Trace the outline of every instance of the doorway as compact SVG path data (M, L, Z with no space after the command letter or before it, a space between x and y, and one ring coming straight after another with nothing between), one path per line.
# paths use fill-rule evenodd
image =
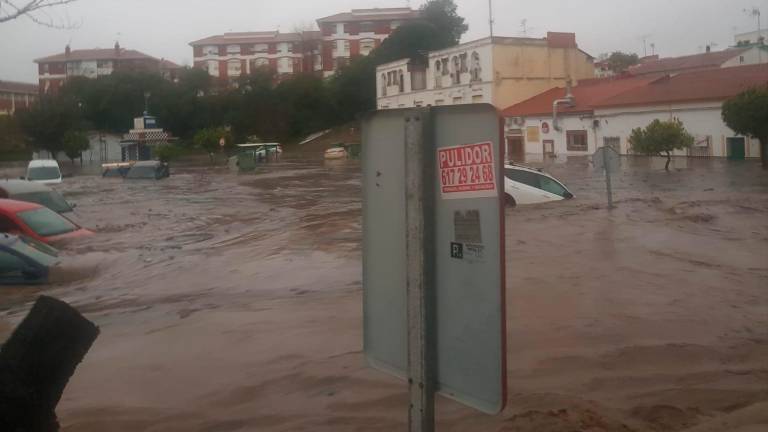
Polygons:
M726 139L727 153L727 158L730 160L745 160L745 137L730 137Z
M521 136L507 136L507 159L510 161L525 161L525 151L523 137Z
M544 157L554 157L555 155L554 144L554 140L543 140L543 153Z

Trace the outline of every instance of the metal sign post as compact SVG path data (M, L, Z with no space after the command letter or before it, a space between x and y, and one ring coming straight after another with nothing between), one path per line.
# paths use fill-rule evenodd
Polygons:
M438 393L489 414L500 413L506 402L506 378L503 171L502 123L495 108L485 103L459 106L377 111L363 120L363 293L364 351L367 362L373 367L407 380L409 391L409 431L414 432L434 432L434 394Z
M614 148L603 146L605 147L598 148L592 158L596 173L602 171L605 173L608 207L610 209L614 209L612 191L611 174L618 172L621 164L620 156Z
M430 344L434 334L431 329L432 303L429 298L432 248L430 242L431 236L424 222L431 220L432 198L432 188L429 182L431 158L425 154L424 127L426 112L415 111L405 118L405 192L406 214L406 282L407 304L408 346L408 382L410 403L408 419L410 432L434 432L434 389L433 370L435 366Z

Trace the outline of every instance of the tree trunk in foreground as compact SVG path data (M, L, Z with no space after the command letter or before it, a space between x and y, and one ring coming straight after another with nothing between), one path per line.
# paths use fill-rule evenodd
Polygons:
M99 334L99 329L68 304L51 297L41 296L37 300L32 309L0 349L0 431L53 432L59 430L55 409L68 382L77 367Z
M669 166L671 162L671 155L669 151L666 152L667 160L665 166L665 170L668 171L669 171Z

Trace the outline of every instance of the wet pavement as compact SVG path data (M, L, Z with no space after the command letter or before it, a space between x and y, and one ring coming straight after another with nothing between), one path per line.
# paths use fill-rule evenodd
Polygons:
M358 161L324 161L290 154L281 161L249 174L234 175L225 168L202 165L177 166L169 179L155 182L103 179L87 169L56 187L77 205L75 219L99 234L64 246L64 263L49 286L0 288L0 338L4 339L40 293L53 295L74 305L103 330L66 390L58 410L64 431L404 431L406 405L405 384L364 366L361 350L361 175ZM438 409L440 431L567 431L744 430L768 423L768 183L768 175L753 161L691 160L667 174L646 159L626 160L622 172L613 179L617 209L606 210L604 182L583 157L564 160L530 161L562 180L576 196L574 200L506 210L510 405L500 416L487 417L440 398ZM4 167L0 175L17 176L18 167Z

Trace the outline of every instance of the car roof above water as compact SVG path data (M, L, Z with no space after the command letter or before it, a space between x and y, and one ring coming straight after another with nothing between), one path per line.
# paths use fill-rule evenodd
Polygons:
M48 159L40 159L36 160L31 160L29 163L28 167L32 168L37 167L59 167L58 163L56 160Z
M0 199L0 209L2 209L14 213L42 208L42 206L38 204L24 201L20 201L9 199Z
M9 194L15 195L16 194L39 192L50 192L52 189L43 184L26 180L18 180L8 179L6 180L0 180L0 189L5 190Z

